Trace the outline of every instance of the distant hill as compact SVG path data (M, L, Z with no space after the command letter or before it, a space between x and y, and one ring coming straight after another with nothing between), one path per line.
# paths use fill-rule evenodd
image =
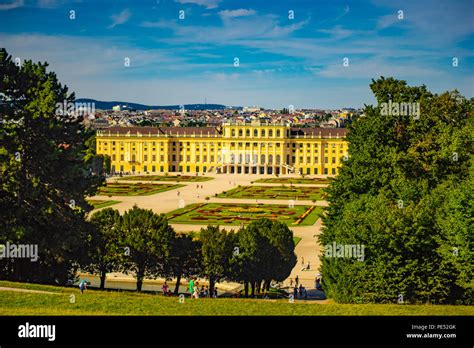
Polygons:
M127 105L129 109L140 110L162 109L169 110L179 110L181 105L146 105L142 104L119 101L102 101L86 98L80 98L75 101L81 103L94 103L96 109L107 110L111 110L113 106L120 105ZM184 104L185 110L222 110L228 108L224 105L220 104ZM236 109L241 109L241 107L232 107Z

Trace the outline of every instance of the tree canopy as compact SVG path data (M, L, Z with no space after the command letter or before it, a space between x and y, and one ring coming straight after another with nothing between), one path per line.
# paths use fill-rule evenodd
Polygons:
M365 259L361 262L353 258L340 258L322 257L323 283L328 295L342 302L396 302L401 298L406 302L432 302L437 303L472 302L472 274L472 167L473 101L463 97L456 91L433 95L425 86L411 87L404 81L382 78L372 81L371 88L379 105L365 107L364 115L352 124L347 139L349 143L349 159L343 163L339 173L327 190L329 206L323 219L324 227L319 242L324 246L333 243L365 246ZM383 103L420 103L420 115L389 116L381 112Z

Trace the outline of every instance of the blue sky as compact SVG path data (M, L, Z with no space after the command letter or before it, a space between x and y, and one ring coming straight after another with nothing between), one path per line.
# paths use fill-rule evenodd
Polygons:
M368 85L372 78L393 76L414 85L426 84L430 90L437 92L456 89L469 98L474 95L474 2L470 0L403 0L342 1L294 0L154 0L120 1L0 0L0 47L5 47L13 57L50 62L50 67L77 96L106 100L118 100L158 105L200 103L221 103L227 105L254 105L277 108L293 105L297 108L313 107L326 108L358 107L375 102ZM459 67L452 67L453 56L458 58ZM349 66L343 66L343 58L348 58ZM70 19L70 11L75 11L75 19ZM125 58L130 59L130 66L125 66ZM184 19L179 19L180 11L184 11ZM239 66L234 66L235 58L239 59ZM399 11L403 11L403 19L399 19Z

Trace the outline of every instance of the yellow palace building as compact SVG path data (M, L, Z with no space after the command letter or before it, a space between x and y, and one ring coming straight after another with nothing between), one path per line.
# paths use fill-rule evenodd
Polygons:
M238 123L225 123L218 127L112 127L97 131L97 153L107 155L111 158L111 172L116 173L154 173L173 172L187 174L212 172L219 173L252 174L289 174L293 173L311 175L336 175L339 167L347 153L348 144L345 140L346 128L297 128L287 124L265 123L256 122L248 123Z

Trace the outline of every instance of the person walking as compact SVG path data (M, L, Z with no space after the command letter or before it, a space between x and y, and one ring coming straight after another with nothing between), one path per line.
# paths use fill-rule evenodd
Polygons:
M167 283L167 281L165 281L162 287L163 295L166 296L167 296L169 287Z
M299 279L298 274L295 278L295 286L298 286L299 282Z
M194 291L194 280L192 277L189 283L189 291L191 295L192 298Z
M293 299L297 299L298 295L298 289L296 285L295 285L293 289Z
M80 283L79 286L81 293L82 295L84 291L86 288L87 290L87 281L83 279Z
M304 288L302 284L300 284L299 288L299 292L300 298L303 298L303 292Z
M199 298L199 293L198 286L196 286L195 285L194 290L192 297L197 298L195 299Z
M304 257L301 257L301 265L304 266Z

